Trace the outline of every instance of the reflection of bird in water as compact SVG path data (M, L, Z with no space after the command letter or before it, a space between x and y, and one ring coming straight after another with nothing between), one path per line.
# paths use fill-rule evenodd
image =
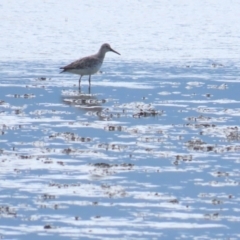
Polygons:
M68 92L63 96L62 97L62 102L67 105L72 106L73 106L76 108L83 110L83 111L95 113L101 119L105 118L101 116L101 113L103 109L101 105L107 101L104 99L100 100L95 96L97 95L90 94L90 87L89 89L89 93L79 92L73 91L75 92Z
M91 75L92 75L98 72L103 62L106 52L112 51L113 52L120 55L117 51L113 50L109 44L108 43L104 43L106 44L103 44L97 53L93 55L85 57L73 62L66 66L59 68L64 70L60 73L67 72L80 75L79 82L79 87L80 89L81 80L82 76L87 75L89 75L89 87L91 84Z

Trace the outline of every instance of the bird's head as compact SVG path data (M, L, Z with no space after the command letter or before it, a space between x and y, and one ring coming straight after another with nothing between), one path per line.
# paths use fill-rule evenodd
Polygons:
M105 53L110 51L115 53L119 55L121 54L119 53L113 49L111 47L108 43L105 43L101 46L100 51L103 53Z

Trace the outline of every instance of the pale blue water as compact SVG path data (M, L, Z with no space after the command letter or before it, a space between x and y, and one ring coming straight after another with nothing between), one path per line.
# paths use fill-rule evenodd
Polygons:
M22 75L18 77L18 71L12 71L20 64L12 62L9 66L5 65L5 71L2 75L1 127L2 131L1 142L1 234L5 239L60 238L157 238L161 237L169 239L178 238L218 238L222 235L237 239L238 229L239 180L238 173L239 158L238 105L237 90L239 82L234 79L237 71L233 64L214 69L209 62L188 68L167 63L164 67L157 64L135 62L118 64L106 62L105 67L112 71L94 76L90 95L88 91L88 87L85 83L80 94L75 84L79 83L74 77L57 75L57 63L42 63L26 62L22 65L29 69ZM37 79L35 65L41 74L46 80ZM228 76L224 83L222 76ZM49 225L52 229L43 229Z
M1 15L3 40L0 44L1 67L0 78L0 238L9 239L239 239L239 165L240 161L239 104L239 62L236 58L239 47L237 35L239 31L234 23L239 7L239 2L226 3L199 1L177 4L173 1L162 2L154 1L145 2L141 1L136 4L101 1L97 6L72 0L67 4L63 1L45 3L41 2L5 1L1 4ZM110 42L113 48L120 52L121 56L108 54L100 74L92 76L92 86L89 90L87 77L83 78L81 92L78 91L78 76L59 74L59 68L78 57L93 53L98 49L102 42ZM204 11L197 11L201 7Z

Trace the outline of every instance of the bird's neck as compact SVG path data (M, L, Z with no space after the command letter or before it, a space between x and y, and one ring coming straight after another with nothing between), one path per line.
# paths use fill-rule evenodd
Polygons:
M98 54L99 58L101 58L103 60L105 56L106 53L102 51L99 51Z

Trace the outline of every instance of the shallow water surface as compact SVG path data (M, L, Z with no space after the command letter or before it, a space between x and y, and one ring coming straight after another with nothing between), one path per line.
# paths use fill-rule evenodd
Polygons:
M1 77L1 123L1 165L0 232L2 237L7 239L70 238L148 238L188 238L215 239L224 236L234 239L238 239L239 205L239 124L239 107L238 90L239 82L234 65L214 66L208 62L196 64L189 67L171 64L161 65L154 63L124 63L118 64L106 62L104 66L109 72L93 76L92 87L88 88L86 77L83 81L82 89L78 91L78 79L70 75L58 75L58 64L53 62L48 64L34 62L16 63L5 64L5 71ZM23 75L19 75L22 69L31 69Z
M240 204L239 185L240 141L239 54L239 42L240 30L238 23L240 6L238 1L212 1L202 0L177 2L173 0L128 2L102 0L97 3L72 0L27 1L2 0L0 4L1 33L0 54L0 239L200 239L239 239ZM82 56L95 53L103 42L109 42L113 48L120 52L121 56L108 53L100 73L92 77L92 87L88 88L88 79L84 76L80 92L78 88L78 75L59 74L59 68Z

